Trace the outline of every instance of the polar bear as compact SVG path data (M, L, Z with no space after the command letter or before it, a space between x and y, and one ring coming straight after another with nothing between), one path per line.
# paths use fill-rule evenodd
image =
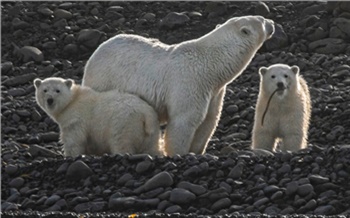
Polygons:
M259 16L245 16L232 18L200 38L172 45L167 45L156 40L134 35L121 34L114 37L101 44L89 59L84 70L83 86L89 86L95 90L102 91L116 89L137 95L149 103L157 112L161 123L167 123L165 131L165 148L167 155L172 156L176 154L182 155L190 152L201 154L205 151L207 144L215 129L220 118L226 86L242 73L260 47L274 32L274 22Z
M299 66L290 66L283 64L276 64L267 68L262 66L259 70L260 78L260 88L256 106L255 119L252 135L252 145L253 149L262 149L275 151L277 144L281 139L281 150L289 150L294 152L307 146L307 138L311 113L311 102L307 82L299 75Z
M76 156L81 154L100 155L104 153L148 153L152 155L163 155L158 143L160 134L158 117L153 108L136 96L124 93L120 93L115 90L102 93L97 92L88 87L85 87L75 84L74 80L55 77L51 77L43 80L37 78L34 81L36 100L38 104L53 120L59 124L61 135L61 140L64 145L64 152L65 156Z

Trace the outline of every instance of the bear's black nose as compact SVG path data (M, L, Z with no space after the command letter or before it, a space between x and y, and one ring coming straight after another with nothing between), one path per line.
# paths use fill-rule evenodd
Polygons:
M282 82L278 82L277 85L278 89L284 89L284 84Z
M52 98L48 98L50 99L47 99L47 102L50 107L53 103L54 101Z

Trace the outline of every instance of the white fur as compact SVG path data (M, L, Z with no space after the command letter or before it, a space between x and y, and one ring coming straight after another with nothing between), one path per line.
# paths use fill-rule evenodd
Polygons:
M64 145L64 152L66 156L76 156L82 154L102 155L104 153L148 153L154 155L163 155L158 144L160 133L157 115L153 108L136 96L129 94L121 94L117 90L101 93L97 92L88 87L83 87L75 84L73 80L65 80L61 78L52 77L44 80L35 79L34 83L36 90L36 100L40 107L55 121L59 124L61 135L61 139Z
M267 20L260 16L246 16L232 18L209 33L200 38L173 45L167 45L156 40L134 35L119 34L105 42L96 50L88 61L84 72L83 85L91 87L96 90L101 91L116 89L135 94L139 96L155 108L162 123L167 123L165 138L165 148L168 155L183 154L190 152L201 153L205 151L207 144L215 129L220 117L226 85L232 81L241 74L266 39L270 37L274 30L273 21Z
M299 68L296 66L290 66L282 64L276 64L267 68L262 66L259 71L261 79L260 84L260 89L256 107L255 120L252 136L252 145L253 149L262 149L275 151L278 141L282 140L281 150L286 150L295 151L307 147L307 139L309 124L311 113L311 103L310 96L306 82L299 74ZM278 91L272 98L262 125L262 118L269 98L278 86L277 83L282 83L285 91Z

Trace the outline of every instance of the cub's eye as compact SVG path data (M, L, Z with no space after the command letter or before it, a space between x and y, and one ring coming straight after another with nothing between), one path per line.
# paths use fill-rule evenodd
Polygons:
M45 89L42 91L45 93L48 91Z
M283 76L286 78L288 78L288 75L286 74Z
M56 93L60 93L60 89L59 91L57 88Z
M275 77L275 75L272 75L271 78L274 79Z

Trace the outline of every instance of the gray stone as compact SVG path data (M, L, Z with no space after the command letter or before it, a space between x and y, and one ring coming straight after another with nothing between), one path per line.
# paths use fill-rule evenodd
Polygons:
M322 54L338 54L344 52L346 48L346 44L343 39L329 38L325 38L327 39L323 39L312 42L308 46L310 51Z
M125 173L127 174L123 174L123 176L122 176L117 180L117 184L119 185L123 185L128 181L133 179L133 176L129 173Z
M310 30L308 27L305 31L307 35L307 39L311 41L315 41L326 38L327 37L329 33L321 27L317 27L317 28L310 27Z
M156 19L156 15L153 13L146 13L143 17L144 19L150 22L154 22Z
M275 31L271 38L264 43L265 48L269 51L271 51L282 48L288 45L288 37L283 28L282 25L275 23Z
M16 86L23 85L29 82L31 82L38 76L34 73L27 73L29 74L25 74L18 76L10 78L4 81L3 84L7 86Z
M268 201L269 203L269 199L266 197L263 198L258 200L253 203L254 206L258 208L259 207L266 204Z
M26 29L31 27L31 26L28 22L20 20L19 18L14 18L12 22L12 25L15 30L19 29L22 30Z
M328 182L329 182L329 178L320 176L321 175L311 175L308 177L311 183L317 185L322 184Z
M178 213L182 211L182 208L178 205L174 205L169 207L164 211L166 214Z
M5 167L5 172L10 175L14 175L17 171L18 170L18 166L16 165L10 164Z
M50 9L46 7L42 7L38 9L37 12L41 14L49 17L49 16L53 15L54 12Z
M274 193L270 198L273 202L274 201L282 198L283 196L283 192L282 191L278 191Z
M81 203L77 205L74 207L74 211L78 213L93 212L98 212L103 211L104 207L107 205L107 202L103 201L99 202L89 202Z
M48 206L54 205L57 201L61 199L62 198L58 195L55 194L46 199L47 200L43 203Z
M232 168L228 175L228 177L232 178L233 179L239 179L241 176L243 172L243 164L239 163L234 167Z
M315 209L317 205L317 203L315 199L312 199L303 207L307 210L305 211L310 211Z
M11 70L13 67L13 63L9 61L5 61L7 62L1 63L1 70L2 74L4 74Z
M78 35L78 42L90 48L95 48L99 45L101 37L105 34L104 33L96 29L84 29L80 31Z
M164 171L163 171L154 176L150 179L144 184L144 190L147 191L157 188L161 187L165 188L170 186L173 185L174 182L172 177L168 172Z
M18 53L22 58L24 62L32 61L40 62L44 60L44 56L42 52L42 51L35 47L31 46L25 46L18 50Z
M201 185L193 184L192 183L185 181L183 181L179 183L177 187L180 188L185 189L189 191L190 191L198 196L199 195L203 194L208 190Z
M146 172L152 169L153 167L153 163L151 161L145 160L147 161L143 161L137 164L135 171L138 173L142 173L141 174Z
M212 205L210 209L214 211L214 212L217 211L221 210L222 209L230 207L231 203L232 203L230 199L228 198L224 198L222 199L221 199L217 201Z
M350 37L350 19L342 18L337 18L333 21L333 25L334 23L342 32L346 33L347 36Z
M298 182L294 181L293 181L289 183L288 183L286 187L286 194L289 195L293 195L298 189Z
M67 170L69 166L69 163L66 162L62 164L56 171L57 174L62 174L66 173Z
M332 215L336 213L336 212L335 208L331 205L327 205L323 206L320 206L315 209L314 212L315 215Z
M256 15L260 15L264 17L266 17L270 14L270 10L268 6L263 2L257 2L256 6L255 7L255 13Z
M66 174L66 178L69 180L79 180L84 179L92 175L93 173L93 172L89 166L85 164L82 160L78 160L74 162L68 167Z
M170 196L170 202L177 204L186 205L186 204L189 205L193 202L192 201L196 199L196 195L191 192L187 190L180 188L176 188L172 190Z
M208 14L208 18L212 18L216 17L221 16L227 13L227 5L223 2L217 2L213 1L211 2L207 2L207 4L205 10Z
M62 156L57 153L53 151L43 147L36 144L31 144L28 150L28 151L32 156L33 157L43 156L44 157L57 157Z
M66 10L62 9L56 9L54 12L54 16L58 18L69 19L71 19L73 17L72 13Z
M13 179L9 182L9 186L12 187L19 189L20 188L25 184L25 180L21 177L17 177Z
M190 19L187 15L183 13L171 12L165 16L160 22L160 28L167 29L172 29L185 25Z
M308 195L312 192L313 192L314 189L312 185L310 184L303 184L305 185L300 185L297 190L298 195L304 197L302 196L306 196Z

